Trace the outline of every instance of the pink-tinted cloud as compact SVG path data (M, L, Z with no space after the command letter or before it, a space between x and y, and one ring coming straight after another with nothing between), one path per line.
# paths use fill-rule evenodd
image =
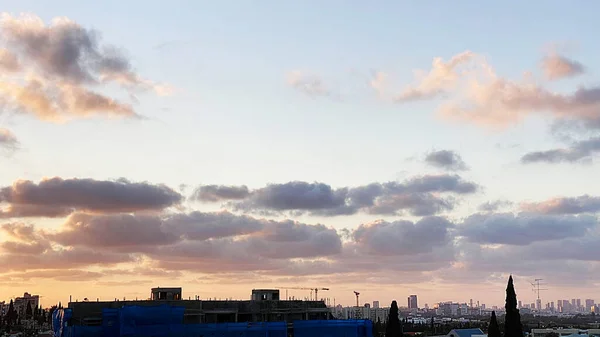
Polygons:
M122 263L129 263L134 261L132 256L125 254L92 251L88 249L70 248L55 248L46 250L40 254L27 254L31 252L6 252L0 255L0 261L5 271L19 271L41 269L62 269L83 268L93 266L110 266Z
M0 33L7 46L0 51L0 67L7 71L20 74L21 78L14 80L0 79L0 93L6 108L23 113L30 114L47 121L63 121L72 118L98 116L121 117L139 117L130 104L118 101L92 88L102 84L115 83L123 87L129 92L136 90L152 90L161 95L168 94L169 87L145 79L134 70L129 60L121 50L111 45L102 44L100 36L96 31L87 29L67 18L55 18L47 26L40 17L28 13L17 17L4 13L0 20Z
M560 79L574 77L581 74L585 73L585 67L579 62L560 55L555 53L553 53L543 58L541 66L544 73L547 79L552 80L558 80Z
M0 208L0 218L17 218L36 217L57 218L61 218L67 216L73 212L74 212L74 208L64 208L52 206L39 205L19 204L13 204Z
M427 99L431 99L444 93L448 90L454 89L462 75L460 67L472 61L476 56L472 51L466 51L452 57L449 61L444 61L440 56L433 59L431 70L426 73L418 71L416 75L417 80L417 84L407 88L396 97L396 101L403 102Z
M485 79L474 79L469 82L464 97L444 104L440 110L440 116L451 119L466 121L497 128L512 125L531 115L538 114L548 114L553 117L565 117L591 121L600 119L600 88L594 87L580 87L575 91L569 94L553 92L532 81L515 82L497 76L493 71L489 71Z
M46 270L37 270L13 273L3 274L2 277L7 277L17 281L26 281L39 279L44 280L50 279L59 281L68 282L88 281L96 279L103 276L102 273L84 270L72 269L48 269Z
M14 82L0 82L0 92L9 107L18 112L32 114L42 120L53 122L60 122L72 117L86 117L96 115L123 117L138 117L131 105L122 103L101 94L82 87L68 84L58 85L39 78L37 79L28 79L24 85Z
M525 211L546 214L571 214L594 213L600 212L600 197L587 195L584 195L576 197L566 197L554 198L540 202L534 202L522 203L521 208Z
M482 56L469 51L465 51L454 56L447 62L439 57L435 58L429 72L417 72L417 83L407 88L396 97L397 102L431 99L443 96L446 100L439 106L438 115L443 118L469 122L495 128L503 128L516 123L529 116L538 114L582 120L591 123L597 123L600 118L600 88L593 86L587 87L581 86L571 93L555 92L548 89L527 73L522 80L511 80L498 76ZM575 61L554 54L545 58L542 66L546 76L552 79L574 76L585 71L582 65Z
M78 246L94 248L115 249L122 251L140 251L144 247L153 247L175 243L180 240L178 236L165 230L161 219L155 216L134 215L128 214L102 215L97 216L80 213L76 213L69 216L59 232L55 234L46 234L47 238L64 246Z
M7 72L16 72L21 70L21 66L19 61L16 55L11 51L4 48L0 48L0 69Z

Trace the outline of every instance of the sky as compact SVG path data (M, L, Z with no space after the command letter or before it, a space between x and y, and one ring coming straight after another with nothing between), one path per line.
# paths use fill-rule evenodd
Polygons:
M452 300L502 306L508 275L513 274L519 300L534 302L533 279L544 279L543 302L575 298L600 299L598 290L600 182L596 177L596 156L600 149L600 118L599 49L594 32L599 4L587 2L577 6L560 1L497 2L323 1L107 1L96 4L73 1L0 1L0 187L0 296L7 300L26 291L42 295L45 306L73 299L147 298L152 286L182 286L185 297L249 299L252 288L331 288L318 294L344 305L354 304L354 290L361 292L360 302L406 302L407 295L418 294L420 305ZM309 297L308 290L288 289L288 296Z

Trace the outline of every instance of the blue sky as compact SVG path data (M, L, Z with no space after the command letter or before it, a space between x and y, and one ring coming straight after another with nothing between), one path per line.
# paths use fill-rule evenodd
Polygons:
M111 179L123 177L135 181L163 183L177 190L181 184L187 185L186 195L199 185L247 185L251 190L292 181L321 182L336 188L360 186L376 182L403 181L414 176L443 173L423 161L426 154L436 150L455 150L470 168L459 176L482 187L477 193L460 196L461 203L442 215L458 222L476 212L480 203L506 199L516 203L510 210L518 213L520 201L541 202L551 198L594 194L600 187L595 175L595 165L589 163L521 164L523 154L567 146L549 131L555 119L544 111L537 111L503 129L486 128L467 121L442 119L436 112L447 97L401 103L381 100L369 83L375 71L388 73L389 89L396 92L416 83L413 73L415 69L430 70L434 56L447 60L467 50L482 56L500 77L518 81L526 70L541 78L540 61L553 50L586 66L584 74L554 82L540 80L546 89L569 95L581 85L597 86L598 51L595 35L597 4L588 1L577 6L559 1L543 1L482 3L474 1L435 2L381 1L373 4L362 1L108 1L96 4L67 1L0 1L3 11L17 17L19 13L34 13L48 24L52 18L64 16L101 34L102 42L122 48L137 74L158 83L167 83L175 89L169 97L140 93L134 109L148 120L84 118L62 123L49 123L26 113L14 114L9 110L0 115L1 126L16 134L20 148L0 159L0 183L5 187L22 178L36 182L45 177ZM420 219L413 215L376 215L361 213L330 218L307 213L294 219L304 222L352 229L375 220ZM340 100L325 96L311 96L293 88L286 79L290 72L298 70L319 78L326 87L341 96ZM97 89L119 100L128 100L128 93L115 85ZM30 221L43 228L56 229L63 220L37 218ZM186 201L186 208L206 211L220 209L219 205ZM430 300L440 299L435 291L430 290Z

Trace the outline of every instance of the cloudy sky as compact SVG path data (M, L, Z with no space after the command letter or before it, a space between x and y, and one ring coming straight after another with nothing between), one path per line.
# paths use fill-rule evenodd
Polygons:
M290 1L110 1L84 5L79 1L0 1L0 121L0 293L5 299L27 291L42 294L47 305L73 298L147 297L151 286L182 286L186 297L246 299L253 287L329 287L331 291L319 293L345 305L353 304L353 290L361 291L361 301L404 301L409 294L419 294L420 304L449 300L502 305L506 278L513 273L520 300L533 302L530 280L541 277L548 283L543 302L574 298L598 299L600 183L595 163L600 147L600 84L596 31L598 5L590 2L576 6L560 1L510 1L483 4L475 1L435 2ZM289 290L289 296L309 297L309 291Z

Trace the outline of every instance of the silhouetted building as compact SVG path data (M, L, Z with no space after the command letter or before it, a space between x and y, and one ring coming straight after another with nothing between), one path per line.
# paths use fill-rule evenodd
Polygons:
M408 298L408 308L411 309L418 309L418 304L417 295L410 295Z

